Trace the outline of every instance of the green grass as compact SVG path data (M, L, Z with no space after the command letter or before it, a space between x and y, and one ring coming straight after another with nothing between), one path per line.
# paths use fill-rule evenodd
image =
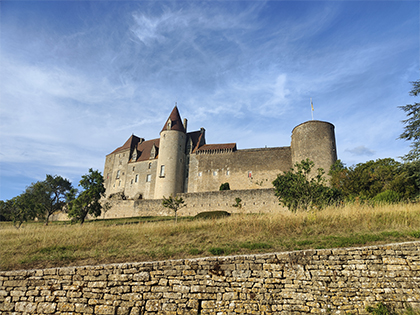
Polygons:
M310 249L346 247L420 240L420 204L398 204L378 207L355 205L339 208L331 208L316 212L301 212L297 213L285 212L273 214L233 215L228 217L201 219L182 216L176 225L173 217L143 217L88 221L83 226L62 222L53 222L47 226L40 222L25 223L20 229L15 229L11 223L0 222L0 270L7 270L122 262L159 260L220 255L245 254Z

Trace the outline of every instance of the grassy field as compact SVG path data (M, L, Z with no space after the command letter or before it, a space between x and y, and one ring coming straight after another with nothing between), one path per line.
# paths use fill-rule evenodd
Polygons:
M358 205L351 205L340 208L331 208L316 212L312 212L244 215L236 215L219 219L195 220L191 218L182 218L176 224L169 218L160 222L158 218L139 218L89 221L82 226L59 222L45 226L41 223L26 223L19 230L14 228L12 224L1 222L0 227L0 270L39 268L107 263L173 259L217 255L242 254L297 250L302 249L344 247L420 240L420 204L399 204L373 207Z

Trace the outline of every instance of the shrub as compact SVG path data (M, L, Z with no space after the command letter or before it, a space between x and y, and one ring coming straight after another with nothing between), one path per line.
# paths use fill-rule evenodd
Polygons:
M226 211L206 211L208 212L203 212L199 213L194 217L197 219L214 219L226 217L232 215Z
M397 203L401 201L401 197L400 194L394 191L390 190L386 190L376 195L372 200L375 203L379 203L388 204Z
M229 183L225 182L227 183L222 183L220 186L219 191L230 190L230 186Z
M287 207L294 212L300 209L306 210L314 208L316 209L320 209L330 205L336 204L342 201L342 194L339 189L327 187L325 184L324 174L323 170L319 168L316 175L314 177L309 175L314 164L314 162L307 159L300 162L302 163L296 163L295 168L277 177L273 182L275 189L275 194L283 205Z

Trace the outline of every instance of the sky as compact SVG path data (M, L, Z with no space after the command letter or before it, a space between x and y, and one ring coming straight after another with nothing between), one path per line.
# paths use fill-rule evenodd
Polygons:
M15 1L1 0L0 5L0 200L7 200L23 192L29 184L45 179L46 174L57 175L67 178L76 186L81 178L91 168L103 171L105 156L121 145L133 134L148 140L156 138L176 103L182 118L187 118L189 132L205 127L207 143L237 143L238 149L290 146L291 131L295 126L312 119L331 122L335 127L338 157L348 166L382 158L397 159L408 152L410 143L397 138L403 132L405 113L397 107L419 101L410 94L411 82L419 79L420 53L420 3L416 1L103 1ZM312 114L310 102L312 97L314 109Z

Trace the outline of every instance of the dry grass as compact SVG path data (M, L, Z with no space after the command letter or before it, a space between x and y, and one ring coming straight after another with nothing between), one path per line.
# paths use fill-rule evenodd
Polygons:
M7 270L134 261L159 260L229 254L239 254L283 251L299 249L341 247L416 240L420 239L420 204L400 204L375 207L352 205L341 208L330 208L319 212L285 213L258 215L238 215L220 219L204 220L183 220L176 224L172 221L152 222L122 225L111 224L107 221L89 222L82 226L74 225L52 224L46 227L40 223L25 224L19 231L8 223L1 223L0 228L0 270Z

